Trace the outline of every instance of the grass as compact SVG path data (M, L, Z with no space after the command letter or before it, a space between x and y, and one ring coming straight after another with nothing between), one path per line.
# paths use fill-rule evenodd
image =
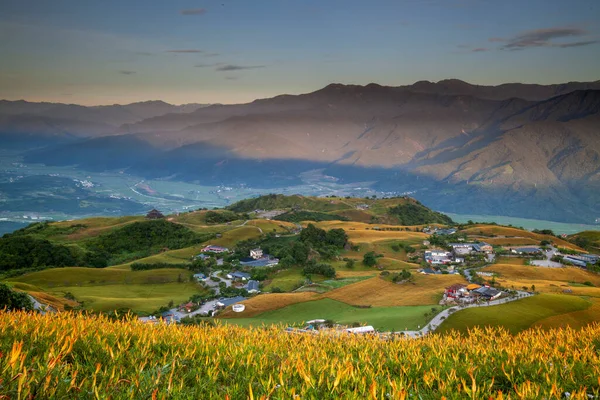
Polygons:
M477 326L482 327L492 327L503 326L512 333L517 333L529 328L539 321L543 321L548 318L587 309L593 304L579 297L555 294L543 294L496 306L464 309L456 312L449 316L440 326L436 332L447 333L453 330L464 332Z
M269 283L265 287L265 291L269 291L276 286L285 292L289 292L302 285L307 278L303 274L301 268L290 268L288 269L282 270L274 274L271 278ZM313 274L311 277L311 282L320 282L326 279L325 277Z
M84 301L84 308L96 311L108 311L123 307L138 311L149 312L167 304L171 300L178 302L186 300L193 294L202 293L206 290L196 283L189 282L192 272L182 269L162 269L143 271L134 271L122 269L103 269L81 268L57 268L31 273L9 280L10 284L17 289L25 291L41 299L47 295L51 305L58 303L65 304L64 295L68 292L72 293L78 301Z
M189 280L192 274L190 271L182 269L160 269L144 271L131 271L115 269L101 269L73 267L69 268L57 268L40 271L27 274L7 280L10 282L20 282L40 287L45 289L60 286L90 286L116 284L152 284L177 282L180 275L183 280Z
M63 296L68 292L72 293L79 302L84 302L84 308L96 311L109 311L121 308L131 309L140 312L152 312L172 301L176 304L186 301L194 294L204 293L205 289L194 283L167 283L163 284L133 284L90 286L76 286L56 287L48 291L55 296Z
M328 299L314 300L291 305L278 310L265 312L253 318L242 318L228 319L229 322L245 326L259 326L263 324L280 324L295 325L313 319L329 319L342 324L350 324L354 323L369 324L382 331L414 329L425 324L427 320L424 314L431 311L431 306L397 307L384 307L362 308L354 307L339 301Z
M555 328L564 328L568 326L572 328L579 329L595 322L600 322L600 299L596 298L592 299L588 299L593 303L590 307L584 310L574 311L549 317L539 320L532 326L539 327L546 329Z
M252 226L241 226L228 231L223 233L221 238L215 239L210 241L210 243L215 245L227 247L231 248L238 242L244 240L256 238L260 237L261 233L256 227Z

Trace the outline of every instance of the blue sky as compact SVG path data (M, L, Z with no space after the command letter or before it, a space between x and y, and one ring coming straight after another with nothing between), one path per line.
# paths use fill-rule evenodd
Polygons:
M235 103L286 93L302 93L315 90L333 82L360 84L406 85L416 81L455 78L478 84L497 84L506 82L555 83L600 80L600 0L297 0L141 1L1 0L0 8L0 98L90 104L108 104L160 99L173 103Z

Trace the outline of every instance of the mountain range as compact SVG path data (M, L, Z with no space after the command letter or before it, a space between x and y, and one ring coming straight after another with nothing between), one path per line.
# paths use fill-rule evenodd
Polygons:
M391 87L370 84L365 86L332 84L314 92L300 95L283 95L236 105L191 105L175 106L157 101L118 106L85 107L74 105L0 101L0 133L6 146L21 146L25 161L59 165L75 165L90 170L121 169L146 177L209 183L242 183L255 186L272 187L297 183L299 173L317 169L344 182L366 182L383 191L416 191L415 196L429 206L447 212L514 216L591 223L600 216L600 82L573 82L557 85L506 84L497 86L479 86L456 80L446 80L435 83L422 81L409 86Z

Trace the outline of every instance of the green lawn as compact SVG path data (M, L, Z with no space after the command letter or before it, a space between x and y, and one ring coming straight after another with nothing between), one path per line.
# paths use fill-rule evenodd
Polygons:
M277 310L265 312L253 318L239 318L223 320L228 322L245 326L259 326L263 324L281 324L288 325L299 324L305 321L315 319L330 319L338 323L349 324L356 322L372 325L377 329L382 331L414 329L425 324L427 320L424 314L431 311L431 306L384 307L362 308L354 307L339 301L328 299L312 301L291 305Z
M72 293L79 302L83 301L85 309L97 311L109 311L121 308L128 308L136 311L151 312L163 306L165 306L172 300L176 305L189 299L194 294L202 293L206 290L194 283L168 283L166 284L139 284L117 285L85 286L77 286L57 287L47 291L50 293L62 297L68 292Z
M447 320L442 323L436 332L441 333L446 333L453 329L463 332L476 326L503 326L513 333L517 333L530 327L537 321L556 315L587 309L592 303L579 297L555 294L542 294L505 304L490 307L472 308L461 310L449 316Z

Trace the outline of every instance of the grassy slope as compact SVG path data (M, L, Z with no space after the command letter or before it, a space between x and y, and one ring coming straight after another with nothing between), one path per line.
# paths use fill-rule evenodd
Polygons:
M568 292L573 295L600 298L600 275L589 272L576 267L566 268L550 268L501 264L497 264L485 268L484 270L500 274L496 279L497 283L505 287L510 288L514 287L518 289L524 286L529 288L534 284L536 292L551 293L563 293ZM591 282L594 286L583 285L584 282Z
M503 326L513 333L522 331L547 318L564 314L588 309L593 304L579 297L553 294L544 294L504 304L490 307L471 308L459 311L451 315L439 326L437 333L447 333L452 330L463 332L476 326Z
M39 298L43 292L59 299L68 292L72 293L78 301L85 300L85 308L100 311L107 311L122 307L131 308L138 311L152 311L167 304L171 299L177 303L188 299L191 295L206 292L203 288L195 283L188 283L192 273L182 269L164 269L144 271L133 271L122 269L59 268L31 273L9 280L15 287L36 294Z
M138 284L116 285L88 286L84 287L80 286L76 286L58 287L50 289L50 293L57 295L63 294L70 291L78 301L84 301L84 305L86 309L92 309L96 311L109 311L121 308L129 308L137 311L148 312L154 311L160 307L165 306L172 300L175 305L185 301L192 295L205 292L197 283L162 283L160 284Z
M320 318L333 320L340 323L349 324L355 322L372 325L377 329L386 331L393 330L414 329L427 323L423 313L430 312L431 306L401 307L389 307L357 308L344 303L330 299L323 299L315 301L308 301L288 306L278 310L265 312L256 317L250 319L246 318L229 319L228 321L236 324L258 326L264 324L297 324L308 320Z

